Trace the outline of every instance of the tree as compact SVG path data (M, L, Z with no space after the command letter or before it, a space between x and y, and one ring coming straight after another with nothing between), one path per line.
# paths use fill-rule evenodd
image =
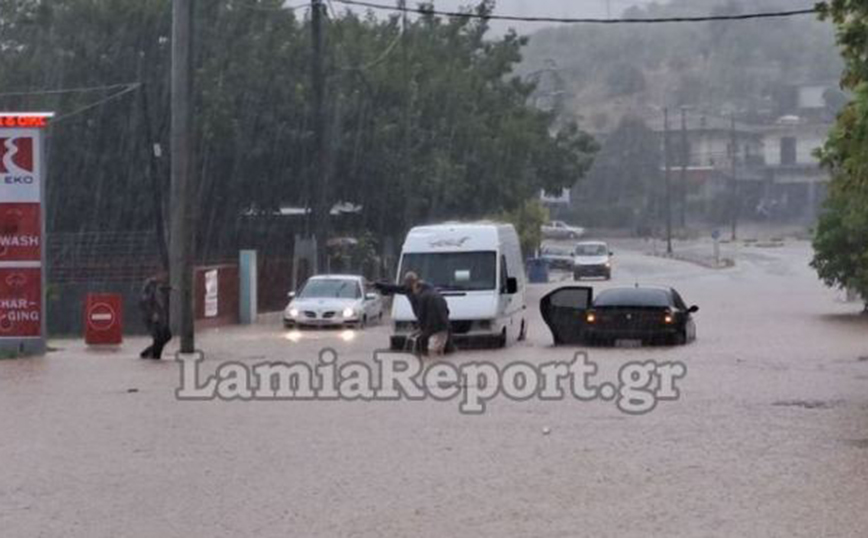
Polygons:
M646 86L645 77L642 70L633 65L626 63L621 63L612 67L607 77L607 83L609 91L609 95L615 97L632 95L645 90Z
M814 240L815 256L812 264L827 285L851 288L862 294L868 312L868 41L864 40L868 32L868 5L854 0L835 0L821 5L821 18L832 20L837 28L837 38L847 66L841 84L853 92L854 100L844 107L828 140L820 154L823 164L830 169L833 177L828 200L818 225Z
M407 21L345 12L328 19L327 36L329 200L363 206L362 216L353 223L353 233L372 232L375 237L398 236L416 223L449 218L476 218L520 208L542 190L572 187L589 168L596 145L589 135L528 104L535 88L513 74L527 40L513 33L490 39L486 21L425 15ZM49 231L136 231L152 229L152 180L167 189L167 156L155 163L151 155L153 142L168 148L171 0L0 0L0 87L5 91L106 86L122 82L141 82L137 90L112 99L117 90L0 97L3 108L57 110L60 118L50 129ZM272 216L283 206L306 207L313 173L310 22L283 6L283 0L203 0L197 3L195 46L199 257L229 256L239 245L239 221L250 212ZM286 243L286 230L269 223L260 235ZM472 9L481 15L490 13L494 4L487 0Z
M578 208L581 222L606 226L649 226L656 218L657 208L661 192L662 176L660 171L661 159L661 144L659 138L640 118L627 116L603 143L590 171L586 182L582 188L589 203ZM595 208L603 208L603 211L595 212ZM597 219L605 219L599 222L589 222Z

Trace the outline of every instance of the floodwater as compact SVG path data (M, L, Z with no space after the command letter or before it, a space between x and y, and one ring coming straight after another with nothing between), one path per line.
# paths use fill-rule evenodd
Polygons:
M136 359L142 339L129 339L120 350L94 353L75 340L52 342L59 350L39 359L0 362L0 534L4 537L77 537L496 536L863 536L868 526L868 325L857 304L844 304L838 292L824 288L808 265L811 250L805 242L767 249L744 247L728 253L739 261L734 269L718 270L644 255L647 245L616 245L615 281L593 285L669 284L677 287L688 303L697 305L698 342L684 348L590 349L590 359L599 364L601 378L615 379L619 365L635 360L682 361L688 366L679 401L663 402L650 414L629 417L607 402L493 400L483 416L462 416L456 402L178 402L173 393L179 382L178 364ZM386 344L388 328L375 326L346 342L338 331L307 333L296 343L275 323L203 333L198 337L211 371L222 361L315 360L320 349L333 346L343 360L371 361L373 350ZM465 352L448 360L460 363L569 360L575 350L555 348L535 309L546 287L534 287L530 293L530 341L503 351Z

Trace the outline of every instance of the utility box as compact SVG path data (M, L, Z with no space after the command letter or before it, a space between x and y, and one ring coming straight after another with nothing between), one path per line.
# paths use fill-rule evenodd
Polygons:
M529 282L533 284L545 283L549 283L549 269L547 261L541 258L531 258L526 261L528 278Z

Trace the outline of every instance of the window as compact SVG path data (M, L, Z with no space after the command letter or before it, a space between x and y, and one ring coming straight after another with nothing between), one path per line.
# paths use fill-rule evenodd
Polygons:
M308 281L299 295L299 298L305 299L316 298L328 298L357 299L362 296L361 291L357 282L352 280L330 279L316 279Z
M399 274L406 274L409 270L417 273L422 280L441 290L450 291L472 291L495 290L497 285L497 258L495 252L452 252L450 253L406 253L403 257Z
M783 137L781 140L781 165L795 165L797 161L796 138L792 137Z
M501 256L500 283L500 288L502 293L506 292L508 287L507 283L509 276L505 256Z

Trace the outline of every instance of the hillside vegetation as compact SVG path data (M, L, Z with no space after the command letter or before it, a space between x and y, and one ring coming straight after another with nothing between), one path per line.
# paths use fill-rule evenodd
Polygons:
M731 22L602 26L566 26L541 30L532 36L522 68L525 75L531 74L540 81L540 91L557 96L553 103L560 111L587 117L595 130L611 130L627 112L642 108L690 106L710 113L736 111L748 118L760 120L788 113L792 107L791 87L798 84L833 83L840 77L843 64L835 48L834 30L831 24L807 15L790 18ZM730 14L761 11L790 10L812 5L783 0L757 2L742 0L674 0L667 5L652 4L643 8L633 7L624 12L625 17L636 18Z

